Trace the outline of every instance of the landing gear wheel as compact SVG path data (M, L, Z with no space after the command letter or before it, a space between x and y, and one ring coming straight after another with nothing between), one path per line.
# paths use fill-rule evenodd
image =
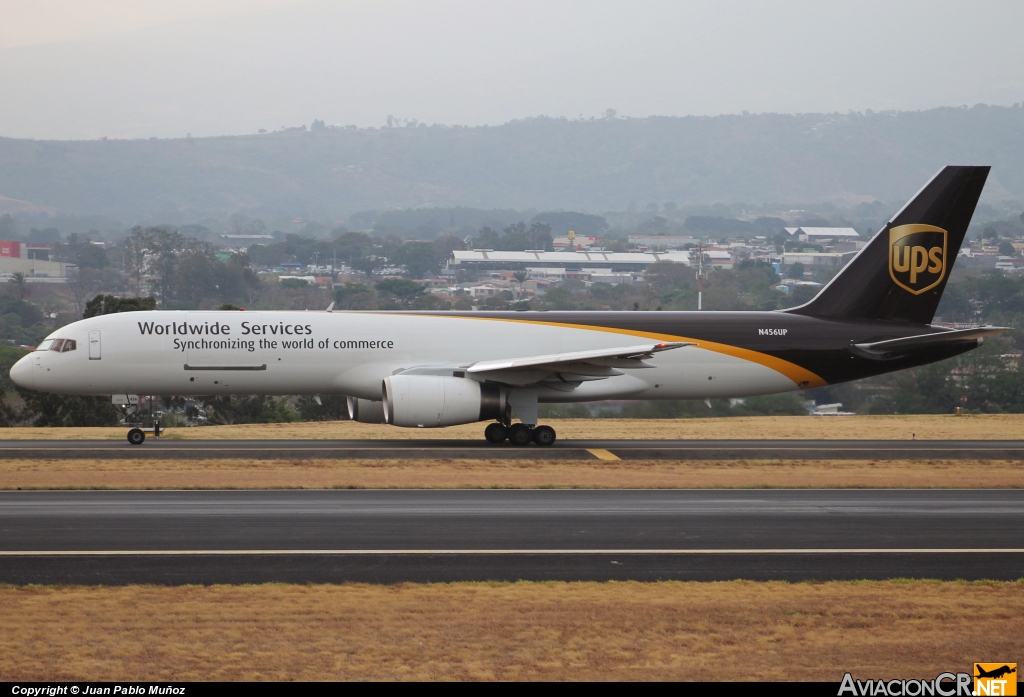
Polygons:
M488 442L495 444L502 444L508 437L508 431L504 425L500 423L490 423L485 430L485 437Z
M509 429L508 434L508 438L511 444L515 446L526 446L532 441L533 437L532 431L527 425L520 423L512 425Z
M145 439L145 433L141 430L137 428L133 428L128 432L127 437L128 442L133 445L139 445L143 443Z
M556 433L554 429L549 426L537 426L533 432L533 442L540 446L550 446L556 441Z

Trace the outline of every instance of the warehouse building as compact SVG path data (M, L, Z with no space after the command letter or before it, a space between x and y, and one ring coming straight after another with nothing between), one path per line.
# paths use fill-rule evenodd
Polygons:
M669 262L690 265L690 253L683 251L673 251L642 253L584 252L508 251L473 250L453 252L448 264L451 269L475 271L535 269L546 268L560 268L569 271L603 270L607 273L643 272L654 263Z

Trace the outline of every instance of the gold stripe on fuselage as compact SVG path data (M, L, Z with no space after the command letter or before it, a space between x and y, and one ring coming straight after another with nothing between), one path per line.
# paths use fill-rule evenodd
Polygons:
M756 351L722 343L663 333L608 327L597 325L588 325L528 319L489 317L479 317L463 315L444 315L428 313L417 314L395 313L419 317L428 316L479 321L496 321L550 326L581 330L595 331L646 338L669 342L693 342L700 348L755 363L771 369L787 377L803 390L828 385L827 381L811 371L783 359Z

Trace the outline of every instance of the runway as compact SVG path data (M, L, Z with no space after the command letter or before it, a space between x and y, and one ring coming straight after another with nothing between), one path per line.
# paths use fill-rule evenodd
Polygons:
M0 493L0 583L163 584L269 582L430 582L470 580L763 580L925 578L1024 579L1024 490L322 490L318 491L33 491Z
M1024 441L822 440L560 440L551 447L492 445L480 440L176 440L150 438L141 446L133 446L124 441L0 441L0 457L26 459L190 459L229 458L272 459L310 458L381 459L406 458L573 460L588 459L655 460L800 459L1024 459Z

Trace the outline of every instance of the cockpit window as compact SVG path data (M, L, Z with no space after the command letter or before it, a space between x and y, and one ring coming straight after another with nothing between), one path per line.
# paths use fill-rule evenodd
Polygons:
M35 350L38 351L47 351L66 352L76 350L77 344L75 340L56 338L58 339L48 339L39 344Z

